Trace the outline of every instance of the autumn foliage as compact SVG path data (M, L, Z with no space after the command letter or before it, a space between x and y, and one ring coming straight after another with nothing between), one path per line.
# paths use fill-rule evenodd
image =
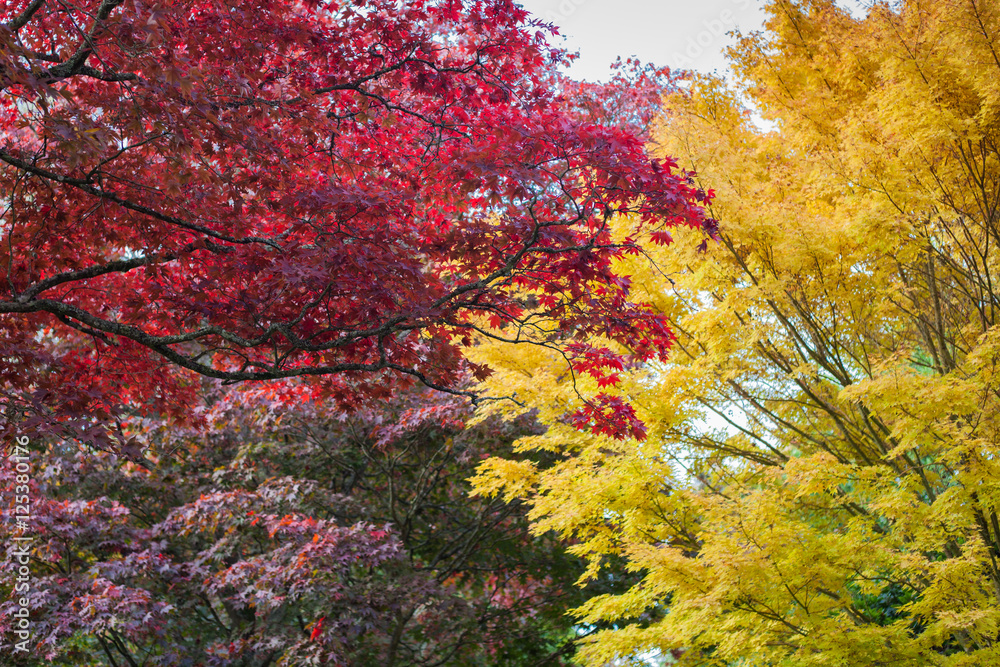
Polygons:
M653 654L679 665L941 665L993 665L1000 661L1000 489L998 481L998 217L1000 202L1000 6L981 0L881 3L856 16L828 0L774 0L763 33L743 36L731 55L741 88L700 75L668 98L655 141L717 191L710 213L720 221L721 239L699 255L683 231L668 249L650 251L657 268L624 259L618 267L678 335L671 358L622 373L616 392L649 428L646 441L622 441L573 429L559 415L581 404L549 354L513 355L490 345L476 350L497 372L490 380L543 407L547 433L522 438L518 450L550 452L563 460L544 470L525 460L491 460L479 470L479 492L529 500L537 532L555 530L574 541L570 550L590 561L589 578L598 579L608 558L622 558L644 579L625 594L595 596L576 610L581 623L621 622L587 639L581 655L587 665L642 664Z
M455 0L318 2L93 0L74 2L9 1L0 12L0 180L4 242L0 251L0 348L6 361L0 381L7 410L24 412L33 424L109 447L92 422L112 422L123 405L148 411L192 401L192 373L231 382L305 378L309 392L350 408L414 382L459 394L467 372L485 376L490 370L466 365L464 352L476 332L522 343L514 328L541 332L542 342L558 346L570 339L586 346L594 336L642 343L620 356L623 364L663 356L671 338L663 318L632 297L627 280L611 267L614 257L640 252L639 236L676 225L715 229L698 204L707 197L670 160L649 159L636 128L649 119L650 95L623 90L607 95L562 80L556 69L566 56L546 44L547 31L510 0L468 3ZM609 219L626 213L637 223L626 237L611 239ZM609 428L620 434L635 424L608 412ZM524 291L538 292L534 309L524 307Z
M515 456L509 442L538 428L530 416L466 426L470 405L441 396L482 397L470 380L488 378L492 369L467 357L477 337L562 351L566 371L596 375L664 356L672 338L664 318L632 294L629 279L614 270L614 258L642 254L644 238L678 225L715 233L702 206L710 197L669 159L651 159L643 143L662 91L675 83L669 72L625 62L606 86L572 82L557 72L567 56L547 43L550 30L509 0L279 2L238 0L150 3L137 0L7 1L0 12L0 432L31 441L30 485L4 467L0 490L31 498L31 651L10 644L19 597L3 597L1 660L45 665L565 664L583 633L563 611L584 600L572 584L584 566L552 540L529 535L523 506L496 500L469 501L466 480L488 455ZM597 391L585 400L587 425L620 437L643 430L631 407ZM3 593L12 593L21 564L10 550L0 567ZM23 528L5 506L1 534L8 545ZM629 235L612 234L611 221L626 214L636 222ZM592 590L612 591L630 577L620 572ZM590 347L596 337L619 342L616 352Z
M567 56L548 45L547 29L511 2L143 2L22 0L0 10L0 397L4 432L32 434L34 653L23 664L398 665L674 664L695 667L987 666L1000 662L1000 290L1000 5L986 0L902 0L851 13L832 0L769 0L764 31L740 36L730 54L735 80L623 64L610 84L574 83L557 72ZM14 600L3 598L0 631L8 642ZM11 554L0 566L0 593L14 585ZM0 480L4 498L17 487L7 469ZM7 506L0 538L17 530Z
M140 436L152 461L142 468L110 453L81 452L76 446L55 443L34 455L33 512L32 650L18 655L5 646L4 655L24 665L137 664L158 665L260 665L355 664L359 665L524 664L545 660L558 666L572 651L572 621L562 613L571 600L581 601L571 587L584 564L563 554L556 539L530 537L522 505L469 500L466 479L486 453L511 455L510 441L537 428L530 419L506 424L494 421L465 429L469 407L456 399L409 391L379 410L346 415L312 404L277 406L266 393L214 392L202 407L206 425L196 430L149 422ZM0 602L0 633L12 637L14 601ZM13 581L19 562L8 553L0 566L0 578ZM13 508L5 508L2 535L10 542ZM13 495L14 475L5 469L0 489Z

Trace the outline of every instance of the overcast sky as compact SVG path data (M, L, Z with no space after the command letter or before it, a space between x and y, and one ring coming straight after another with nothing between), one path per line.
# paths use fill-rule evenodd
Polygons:
M601 80L607 77L609 66L619 55L624 58L634 55L644 62L679 68L722 72L725 68L724 48L733 42L726 33L736 28L745 33L759 29L764 19L760 0L518 0L529 12L560 27L560 32L566 41L560 44L571 51L579 51L581 56L571 71L573 77L590 80ZM846 6L857 5L857 0L843 0Z

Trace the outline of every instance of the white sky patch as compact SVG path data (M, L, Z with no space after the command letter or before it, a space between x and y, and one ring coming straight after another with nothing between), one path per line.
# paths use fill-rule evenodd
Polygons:
M561 36L555 43L571 51L579 51L580 57L569 71L574 78L600 82L608 78L610 65L619 57L637 56L642 62L679 69L693 69L702 72L728 73L724 50L735 43L731 33L737 31L746 34L761 29L765 17L762 0L519 0L520 4L535 16L559 27ZM863 17L872 0L840 0L838 4L846 8L856 17Z
M594 81L607 79L610 65L618 57L636 56L642 61L675 68L696 69L703 72L724 71L726 67L724 49L735 41L727 34L736 29L746 33L761 28L764 17L759 0L520 0L522 6L539 18L558 26L563 39L556 42L571 51L580 51L580 58L568 72L574 77Z

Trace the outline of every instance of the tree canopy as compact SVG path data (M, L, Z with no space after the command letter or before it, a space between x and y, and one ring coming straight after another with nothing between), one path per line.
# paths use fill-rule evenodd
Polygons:
M584 651L587 664L633 660L654 649L684 665L985 665L997 662L1000 603L1000 489L997 485L998 352L996 284L1000 167L1000 7L980 0L881 3L857 17L828 0L770 1L765 31L742 37L732 54L740 89L712 77L695 77L688 88L669 96L656 139L660 149L672 153L717 191L710 213L720 221L720 241L700 255L684 242L653 253L655 268L624 260L621 268L678 335L669 361L621 372L616 394L634 406L649 429L647 441L619 441L573 429L558 417L580 400L550 354L514 355L487 345L478 352L498 373L490 379L545 407L546 433L520 439L518 450L552 452L560 463L541 470L530 461L492 460L479 470L478 490L530 501L537 531L553 529L576 541L570 550L589 559L593 578L610 557L623 557L643 581L624 594L593 597L576 611L582 623L632 618L658 610L646 623L607 629L591 637Z
M899 0L852 13L833 0L768 0L764 30L739 37L731 53L734 79L626 66L611 84L576 83L558 73L567 56L548 45L547 29L510 1L178 2L17 0L0 11L0 396L4 434L32 433L31 483L0 470L0 492L35 502L31 605L38 653L15 658L33 664L645 665L652 661L695 667L974 666L1000 663L1000 275L1000 5L990 0ZM0 592L13 592L19 567L8 545ZM0 631L8 642L16 600L3 600ZM3 508L0 536L19 531L14 508Z
M662 356L670 340L663 320L630 294L628 282L611 269L614 256L640 252L638 238L679 224L714 230L698 203L707 197L667 160L649 160L640 136L643 89L603 95L563 80L556 69L566 56L546 43L547 31L510 0L478 2L361 0L346 2L227 0L151 3L135 0L14 0L0 9L0 230L0 343L6 409L36 417L35 427L58 423L83 438L100 437L85 416L111 422L118 406L182 405L192 397L192 372L229 382L306 378L309 390L349 409L415 381L455 394L469 371L483 377L489 369L467 365L463 351L472 334L508 325L544 330L550 345L575 340L585 354L592 336L646 341L633 350L636 360ZM619 433L635 429L627 411L605 409L597 396L593 408ZM607 221L622 213L634 214L636 228L630 237L611 241ZM540 308L524 309L522 290L538 290ZM614 122L615 98L628 102Z
M517 435L538 430L531 418L509 423L494 420L465 428L469 407L460 401L410 390L377 410L360 411L349 417L322 405L276 406L266 392L217 391L201 407L206 420L195 429L152 421L139 434L152 461L141 467L111 453L82 451L71 443L56 442L33 453L31 488L33 543L30 652L10 651L19 594L0 603L4 659L19 665L286 665L335 664L400 666L568 664L576 634L564 610L584 599L571 585L583 570L582 560L565 554L554 536L534 538L528 533L523 506L495 500L469 501L467 479L485 454L512 455L509 444ZM18 548L15 507L4 508L0 532L7 546ZM20 563L9 552L0 567L2 586L13 586ZM14 498L16 474L4 468L0 491Z

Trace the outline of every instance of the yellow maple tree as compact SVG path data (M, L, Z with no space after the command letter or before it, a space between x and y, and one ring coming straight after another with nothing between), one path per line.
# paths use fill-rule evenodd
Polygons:
M634 289L668 317L678 338L669 362L630 369L615 390L628 398L650 430L645 441L618 441L574 429L564 418L592 388L543 345L512 357L501 348L482 344L475 353L496 372L486 383L493 392L515 393L549 428L517 446L557 453L557 463L540 470L527 461L487 460L475 480L479 492L529 501L536 530L560 532L592 565L583 579L599 577L607 558L624 558L643 579L624 594L595 597L575 612L584 625L607 627L589 636L579 655L587 665L645 663L651 649L682 665L1000 665L1000 262L1000 4L992 0L911 0L876 4L863 16L853 16L830 0L771 0L764 32L742 37L731 54L741 85L737 91L714 77L694 77L687 88L667 99L654 150L681 157L717 195L711 209L722 229L720 242L699 253L696 236L679 232L673 245L627 261ZM751 121L751 107L767 121L768 131ZM499 402L489 410L520 410Z

